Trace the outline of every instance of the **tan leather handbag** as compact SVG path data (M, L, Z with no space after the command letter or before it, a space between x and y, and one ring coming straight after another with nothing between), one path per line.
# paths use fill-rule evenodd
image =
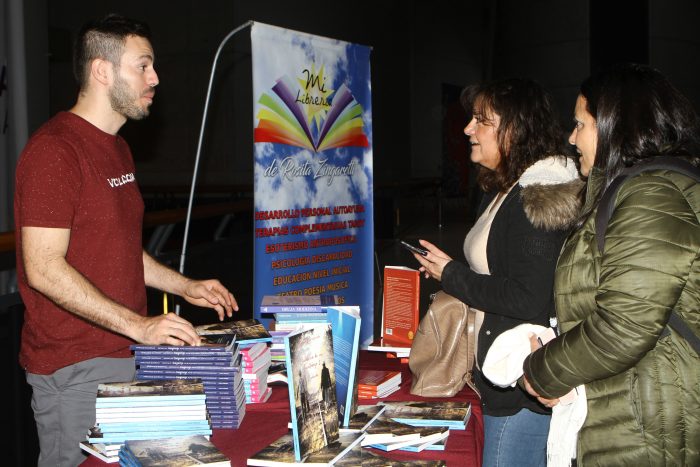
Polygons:
M479 395L472 379L472 372L475 356L475 320L476 312L462 302L440 290L435 295L426 314L421 320L415 337L412 344L409 359L409 365L412 375L411 394L427 397L452 397L467 384Z

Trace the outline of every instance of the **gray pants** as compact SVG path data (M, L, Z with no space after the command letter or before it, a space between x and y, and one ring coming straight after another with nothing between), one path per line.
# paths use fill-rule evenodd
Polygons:
M79 446L79 442L84 441L88 431L95 423L95 403L98 384L109 382L125 382L135 380L135 367L133 358L95 358L60 369L50 375L38 375L27 372L26 377L33 390L32 403L38 434L40 451L38 467L74 467L85 461L85 456Z

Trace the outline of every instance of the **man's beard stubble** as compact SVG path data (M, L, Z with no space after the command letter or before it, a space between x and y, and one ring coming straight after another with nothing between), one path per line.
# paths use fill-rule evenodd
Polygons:
M134 120L139 120L143 119L149 115L150 111L148 106L139 107L138 103L140 96L131 89L126 81L116 72L114 83L109 92L109 97L112 109L129 119Z

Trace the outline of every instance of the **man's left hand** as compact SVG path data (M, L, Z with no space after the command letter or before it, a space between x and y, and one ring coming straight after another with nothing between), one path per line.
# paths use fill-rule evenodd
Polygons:
M238 311L238 305L233 295L216 279L210 279L208 280L189 280L186 285L182 296L187 302L198 306L212 308L218 313L220 321L223 321L225 317L232 317L233 311Z

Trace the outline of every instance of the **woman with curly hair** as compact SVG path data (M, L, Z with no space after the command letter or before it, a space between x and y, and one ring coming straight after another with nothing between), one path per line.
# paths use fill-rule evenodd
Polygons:
M414 255L421 264L421 272L442 282L443 290L481 312L477 348L477 366L481 366L489 348L496 337L519 324L529 323L547 326L553 311L552 289L556 260L565 238L580 209L579 195L582 185L574 162L565 156L564 140L551 96L538 83L523 79L509 79L468 87L463 94L463 104L474 114L465 131L471 145L471 160L480 166L478 182L486 194L480 206L478 219L467 235L464 244L466 263L454 260L434 245L424 240L419 241L428 251L427 256ZM493 385L477 370L475 380L481 396L485 432L484 465L546 466L546 447L551 412L518 386L503 388Z

